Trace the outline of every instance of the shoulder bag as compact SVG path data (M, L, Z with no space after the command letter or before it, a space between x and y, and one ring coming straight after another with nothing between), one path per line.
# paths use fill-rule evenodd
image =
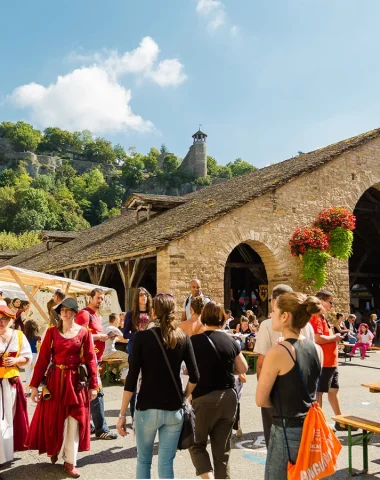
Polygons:
M309 393L298 363L291 353L285 345L279 344L286 349L294 362L311 405L303 423L301 439L296 462L293 461L291 457L284 419L282 412L278 391L276 392L279 405L281 419L288 455L287 476L288 480L298 480L302 478L307 478L313 480L325 478L335 473L338 456L342 448L341 444L332 429L327 423L324 415L318 403L312 400Z
M174 384L180 400L184 413L184 419L181 433L178 441L177 450L184 450L190 448L195 442L195 416L191 405L184 398L183 393L181 393L176 380L165 350L159 337L154 329L149 329L154 335L159 345L167 365Z

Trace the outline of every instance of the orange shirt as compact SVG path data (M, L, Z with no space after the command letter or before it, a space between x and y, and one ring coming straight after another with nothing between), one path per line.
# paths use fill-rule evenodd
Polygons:
M334 342L322 344L319 344L323 351L324 358L323 361L323 367L338 367L338 347L337 342ZM323 315L318 314L314 314L311 318L309 323L312 325L315 334L323 335L327 336L331 336L334 334L330 330L327 322Z

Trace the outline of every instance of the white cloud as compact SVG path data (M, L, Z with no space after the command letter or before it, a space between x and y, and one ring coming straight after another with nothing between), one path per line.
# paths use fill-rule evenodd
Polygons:
M52 125L71 130L89 129L96 133L113 132L127 129L139 132L144 132L153 129L153 123L133 113L130 105L131 97L131 90L125 87L121 82L123 76L132 74L140 78L146 79L162 87L177 86L187 79L183 66L177 58L165 59L158 63L159 47L151 37L144 37L136 49L120 54L116 51L109 51L105 50L89 55L78 54L74 52L69 55L69 60L81 62L82 66L63 76L59 76L57 80L47 87L34 83L17 87L7 99L20 108L29 109L34 122L43 127Z
M18 107L30 109L32 120L43 127L50 126L58 126L72 131L76 130L89 129L96 133L118 131L125 129L129 129L142 132L152 129L152 123L133 113L129 104L131 99L131 91L125 88L113 80L106 71L96 66L79 68L64 76L59 76L56 82L46 87L33 83L16 88L9 98Z
M207 26L211 31L215 31L220 27L226 22L226 18L225 9L223 3L219 0L198 0L196 8L198 15L205 18L207 22Z
M69 59L73 61L77 61L88 64L93 63L103 68L115 79L128 74L134 74L149 79L163 87L176 86L184 82L187 77L184 71L184 67L178 59L168 59L161 61L157 66L157 62L160 50L158 44L150 37L144 37L137 48L131 51L120 54L116 51L103 50L102 52L97 52L91 55L83 55L73 52L69 54Z

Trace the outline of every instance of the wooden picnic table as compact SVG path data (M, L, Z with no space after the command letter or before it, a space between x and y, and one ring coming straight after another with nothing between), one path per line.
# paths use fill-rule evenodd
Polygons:
M376 382L378 383L362 383L361 386L362 386L369 389L371 393L380 393L380 382Z
M259 355L258 353L252 351L246 350L242 350L241 352L245 358L248 364L249 368L251 368L254 374L256 373L257 365L257 359Z

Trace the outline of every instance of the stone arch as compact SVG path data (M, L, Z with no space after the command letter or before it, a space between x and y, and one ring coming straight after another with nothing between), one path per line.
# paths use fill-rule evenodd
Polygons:
M277 255L280 251L278 247L273 249L268 246L268 239L256 233L251 232L250 238L246 236L241 236L240 240L237 238L231 239L225 249L224 276L224 303L226 308L231 308L231 292L236 296L238 283L241 293L243 283L246 296L251 296L252 291L259 300L259 285L268 285L268 294L267 299L262 304L261 311L262 315L266 316L268 312L268 298L276 278L279 274L280 268L279 255ZM239 310L236 300L232 304L232 310ZM235 282L238 277L239 281Z
M357 220L357 224L354 233L353 254L350 258L348 267L349 277L350 303L356 308L358 308L362 311L368 308L373 309L380 309L380 196L380 182L372 185L364 191L354 206L353 210Z

